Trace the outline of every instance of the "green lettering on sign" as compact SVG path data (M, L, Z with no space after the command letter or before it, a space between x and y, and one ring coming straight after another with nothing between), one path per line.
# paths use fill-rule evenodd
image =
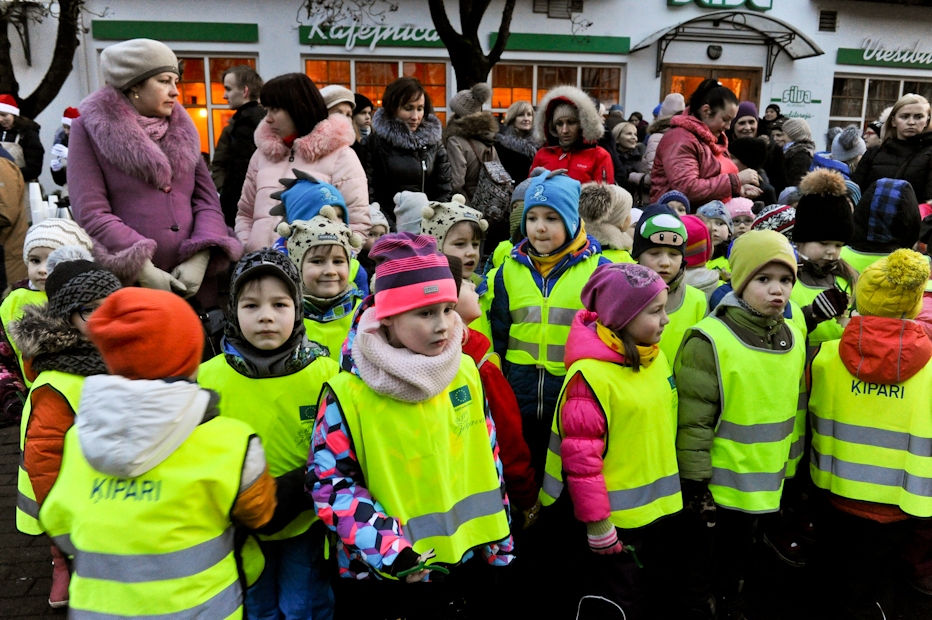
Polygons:
M928 69L932 66L932 52L919 50L919 41L915 42L911 47L897 47L892 49L885 47L882 41L878 40L866 39L860 49L852 48L838 48L836 62L840 64L866 66L873 66L897 68Z
M743 6L749 9L760 11L770 11L773 7L773 0L667 0L668 6L682 6L690 4L695 4L703 8L714 9L729 9L738 8Z
M444 47L435 29L408 25L397 26L377 25L361 25L355 22L349 24L325 25L318 23L299 27L299 40L302 45L314 45L341 46L348 51L358 46L368 47L371 52L378 46L393 47L419 47L440 48Z

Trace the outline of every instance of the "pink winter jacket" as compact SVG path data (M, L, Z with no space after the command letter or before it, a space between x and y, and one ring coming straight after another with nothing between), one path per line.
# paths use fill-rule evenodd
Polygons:
M611 511L607 489L602 471L607 429L606 418L596 397L582 376L577 374L567 388L567 396L561 412L564 435L561 446L563 468L566 473L568 488L576 517L580 522L589 523L609 518ZM580 359L591 359L620 364L624 362L623 356L612 350L603 343L595 331L596 313L581 309L575 316L566 346L565 361L567 368ZM612 449L621 449L616 443Z
M651 172L651 186L650 201L654 204L665 192L677 190L685 194L696 208L712 200L726 201L739 194L741 186L737 174L722 174L722 165L716 158L727 153L727 138L723 132L717 141L705 124L689 114L688 107L684 114L671 118L671 129L664 134L657 149Z
M279 136L273 133L266 122L260 123L255 133L256 150L249 163L236 217L235 232L247 252L272 246L279 236L275 229L281 221L280 216L271 216L269 212L279 202L270 195L283 189L279 179L295 177L292 169L298 169L338 188L347 203L350 227L365 237L370 226L368 203L368 186L366 174L357 156L350 146L356 140L350 119L340 115L333 115L317 124L309 134L295 140L292 148L287 147Z

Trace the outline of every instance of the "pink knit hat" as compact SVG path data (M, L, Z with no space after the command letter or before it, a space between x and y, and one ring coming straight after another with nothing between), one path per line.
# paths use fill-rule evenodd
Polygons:
M687 244L685 258L687 267L695 267L704 265L707 261L711 259L712 253L711 237L707 226L699 217L692 215L684 215L681 218L686 228L687 234Z
M725 203L725 204L733 221L736 217L747 216L753 220L755 217L752 210L753 206L753 201L743 197L734 197Z
M376 262L375 300L376 316L378 320L437 303L458 301L458 293L446 256L437 252L436 242L432 237L405 232L382 235L370 250L369 257Z
M633 319L662 291L668 288L662 278L653 270L637 264L621 263L600 265L593 273L581 292L581 300L586 309L597 314L600 322L613 331L619 332Z

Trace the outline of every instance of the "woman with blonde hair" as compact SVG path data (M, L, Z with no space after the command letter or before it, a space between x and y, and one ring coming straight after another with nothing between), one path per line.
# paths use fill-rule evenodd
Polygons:
M515 101L506 112L502 124L495 138L495 147L502 165L517 184L528 178L531 164L541 144L533 137L534 109L529 101Z
M612 130L616 143L616 149L619 159L620 165L615 174L616 183L629 191L638 201L638 205L643 202L636 197L642 194L644 198L649 191L650 181L650 175L640 171L640 165L646 149L646 145L638 140L638 126L631 122L625 121L616 125Z
M864 191L874 182L882 178L903 179L911 184L920 202L926 202L932 199L932 133L929 129L930 113L930 102L922 95L906 94L895 103L882 125L880 145L868 148L851 178Z

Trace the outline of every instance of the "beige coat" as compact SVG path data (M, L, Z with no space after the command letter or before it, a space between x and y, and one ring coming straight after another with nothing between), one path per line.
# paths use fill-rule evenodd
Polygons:
M0 243L4 250L4 259L7 281L10 285L27 277L27 271L23 256L23 247L28 225L28 215L24 207L24 199L25 185L21 171L16 164L4 158L0 158Z

